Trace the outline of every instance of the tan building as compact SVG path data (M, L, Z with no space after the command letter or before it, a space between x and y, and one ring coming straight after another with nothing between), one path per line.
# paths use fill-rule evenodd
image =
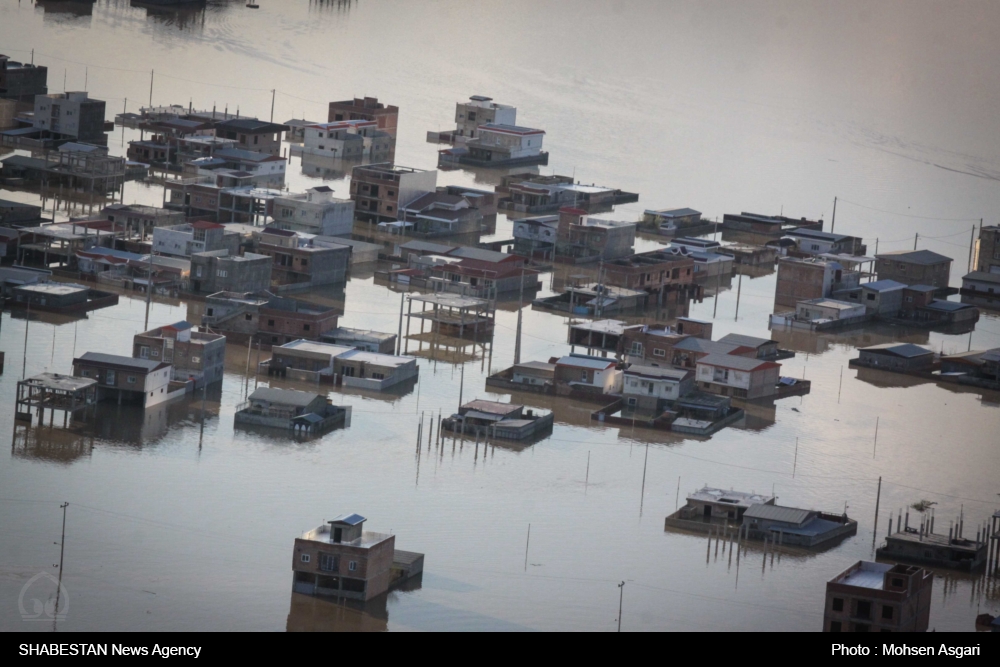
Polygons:
M978 271L985 273L1000 273L1000 226L994 225L981 228L980 233L976 267Z
M224 371L226 340L224 335L193 331L190 323L183 321L137 334L133 338L133 358L164 362L172 365L172 379L182 381L193 380L196 388L222 380Z
M395 106L380 103L376 97L364 97L351 100L329 102L328 122L351 120L376 120L378 129L387 133L391 136L391 142L394 147L397 130L399 109Z
M355 220L375 224L395 221L401 219L400 209L425 194L435 192L436 188L437 171L398 167L390 163L381 163L353 167L350 186L350 197L355 203Z
M933 580L933 573L916 566L859 561L827 583L823 627L824 632L926 632L928 628Z
M829 297L833 297L835 293L855 288L860 285L860 273L847 270L838 262L814 258L806 259L783 257L778 262L775 302L775 306L782 306L794 308L799 301Z

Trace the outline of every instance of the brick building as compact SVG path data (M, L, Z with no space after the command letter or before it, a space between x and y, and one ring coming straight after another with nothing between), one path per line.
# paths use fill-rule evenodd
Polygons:
M201 323L214 331L224 333L231 342L241 343L251 337L265 345L279 345L299 339L317 340L336 329L339 315L335 309L291 298L274 296L268 293L257 294L245 292L221 292L207 296L205 312Z
M827 583L824 613L823 632L926 632L928 628L934 573L915 566L859 561Z
M857 288L860 284L860 273L846 270L839 262L814 258L802 259L784 257L779 259L777 273L775 300L775 305L794 308L799 301L828 297L833 297L835 293Z
M1000 226L995 225L991 226L982 227L980 231L976 267L979 272L988 273L1000 273Z
M190 285L193 292L210 294L225 291L249 291L253 292L265 290L270 287L272 278L272 258L264 254L247 253L243 255L231 255L227 249L193 253L191 257Z
M293 588L295 592L312 595L323 595L356 599L365 601L387 592L392 579L392 570L395 548L395 539L393 535L363 531L365 518L356 514L340 516L313 530L307 532L295 540L292 568L294 573Z
M237 148L279 157L281 151L281 140L282 132L289 130L289 126L251 118L235 118L216 123L215 128L215 135L221 138L235 140Z
M424 194L436 192L437 170L423 170L395 166L390 163L381 163L353 167L350 186L350 197L355 203L355 219L362 222L373 223L392 222L400 219L400 209Z
M10 60L8 56L0 55L0 98L12 100L29 104L33 103L35 96L47 94L47 68L43 66L38 66Z
M311 239L299 235L293 232L271 228L267 228L261 233L260 241L257 245L257 253L272 258L271 277L272 283L277 286L294 285L300 287L345 283L352 250L351 246L332 243L321 245L314 245Z
M193 331L190 323L182 321L137 334L133 338L133 358L168 363L172 365L172 379L181 381L194 380L196 388L222 380L224 371L226 343L225 335Z
M559 220L556 230L555 261L580 262L610 260L631 255L633 251L637 224L633 222L602 220L589 217L585 210L565 207L559 210Z
M879 253L876 257L875 271L879 281L888 279L897 281L905 285L929 285L939 288L948 288L952 259L943 255L927 250L916 250Z

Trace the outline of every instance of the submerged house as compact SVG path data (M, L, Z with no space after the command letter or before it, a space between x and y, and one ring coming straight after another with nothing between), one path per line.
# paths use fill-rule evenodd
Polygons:
M137 403L145 408L167 401L177 395L171 392L170 382L172 377L172 366L161 360L143 359L93 352L88 352L73 360L73 376L97 380L97 400L116 399L119 405L123 403ZM179 393L185 393L183 387Z
M295 539L293 561L293 590L297 593L367 601L385 593L392 588L422 573L425 554L395 550L395 535L364 531L365 517L355 514L342 514Z
M857 533L857 521L849 518L844 514L836 514L769 504L758 504L751 507L743 513L743 523L746 528L746 535L751 539L767 539L773 543L809 547L814 547L839 538Z
M234 419L237 425L267 427L291 431L298 435L312 435L321 433L340 425L349 425L351 406L335 406L323 395L299 391L262 387L255 390L246 401L238 406Z
M509 440L523 440L547 433L551 430L554 420L554 415L550 413L544 415L538 414L532 409L527 409L522 405L503 403L485 400L475 400L461 406L456 414L442 420L441 428L459 433Z
M934 362L934 352L926 348L908 343L886 343L859 349L859 357L850 361L851 366L861 366L900 372L929 370Z
M741 524L745 513L752 507L758 505L774 505L776 498L768 495L720 489L707 486L687 496L686 504L673 514L667 517L665 526L707 532L719 525L733 526Z

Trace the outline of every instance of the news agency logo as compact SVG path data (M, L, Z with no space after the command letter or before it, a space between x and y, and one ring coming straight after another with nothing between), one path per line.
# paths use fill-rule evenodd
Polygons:
M20 592L18 604L20 614L23 621L61 621L65 620L69 607L69 595L65 586L61 584L57 578L47 572L39 572L25 583ZM37 590L36 596L45 592L44 598L34 597L27 597L31 589ZM53 585L55 591L49 592L46 583ZM30 602L30 611L26 605L26 602Z

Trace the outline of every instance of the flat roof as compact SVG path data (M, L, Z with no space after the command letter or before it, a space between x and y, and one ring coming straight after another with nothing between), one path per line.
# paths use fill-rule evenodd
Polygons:
M366 518L356 513L351 513L349 514L342 514L329 521L328 523L347 524L345 525L356 526L366 521Z
M810 510L767 504L755 504L745 512L744 517L795 524L800 524L806 521L814 512Z
M397 335L395 334L370 330L345 327L340 327L324 334L324 337L363 340L383 341L392 339Z
M616 361L602 358L580 355L569 355L559 358L555 365L578 367L599 370L605 370L616 365Z
M502 403L497 401L493 401L477 399L462 405L461 408L473 411L494 415L507 415L525 407L518 404Z
M503 133L519 135L528 135L545 134L545 130L521 126L502 124L488 123L480 126L480 131L485 130Z
M395 367L400 367L406 365L415 360L415 357L366 351L351 347L349 351L340 355L341 360L353 360L382 366Z
M81 362L124 367L130 368L147 372L151 372L170 365L163 362L146 359L138 359L130 357L96 352L88 352L73 360L74 365Z
M985 542L976 543L975 539L963 538L959 539L953 538L949 541L948 535L925 532L922 536L917 528L896 532L886 537L886 541L900 541L909 543L926 544L942 547L946 547L961 551L975 552L986 548Z
M743 492L739 491L718 489L707 486L687 496L687 500L725 504L741 507L748 509L755 504L763 504L773 501L773 496L768 496L761 494Z
M644 211L644 213L668 218L679 217L687 217L693 215L700 215L701 212L691 208L677 208L675 209L668 209L654 210L648 209Z
M778 341L741 334L731 333L721 338L717 342L728 343L757 348L763 345L772 344L776 344Z
M684 380L688 377L693 375L692 371L685 369L679 369L667 367L658 367L632 364L625 371L625 375L634 375L657 379L668 379L678 381Z
M702 364L736 370L743 371L751 371L766 368L780 368L780 364L755 358L742 357L729 354L710 353L697 361L698 365Z
M22 381L26 384L29 384L47 389L67 391L78 391L86 389L93 385L97 384L97 380L89 378L83 378L77 377L45 372Z
M423 295L415 294L408 297L411 300L429 303L444 307L448 307L464 309L488 306L489 300L464 296L448 293L439 293L437 294Z
M617 335L621 335L629 326L626 322L612 319L605 319L607 320L589 321L576 323L571 325L571 329L599 332Z
M364 531L360 537L352 541L343 541L337 544L347 546L367 549L392 538L392 535L367 531ZM329 523L306 532L299 538L308 541L332 544L332 534Z
M895 566L888 564L865 561L860 561L857 568L833 580L833 582L850 586L878 590L882 590L884 586L884 575Z
M877 292L886 292L905 288L906 285L897 281L889 279L884 279L873 282L861 284L861 288Z
M876 259L889 259L911 263L925 265L931 265L940 263L953 261L951 258L929 250L903 250L880 253L876 255Z
M35 283L18 286L16 289L23 291L28 291L41 294L60 295L76 294L82 291L88 291L88 288L80 285L52 282L47 282L43 283Z
M299 351L315 353L337 357L356 349L353 347L302 339L298 339L274 348L272 350Z
M863 307L863 304L847 302L823 297L800 301L797 303L802 304L816 305L815 306L835 309L840 310L855 309L853 308Z
M995 283L1000 283L1000 273L996 273L980 271L974 271L963 276L963 280L986 282Z
M512 367L515 369L521 368L522 369L530 369L549 372L554 372L555 364L537 361L529 361L516 364Z
M933 350L928 349L923 347L908 343L887 343L861 348L860 347L859 352L880 353L884 353L899 357L912 358L934 354Z

